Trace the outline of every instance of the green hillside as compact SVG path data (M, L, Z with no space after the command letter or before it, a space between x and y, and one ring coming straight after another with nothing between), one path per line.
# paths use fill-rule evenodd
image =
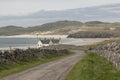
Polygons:
M27 34L35 34L36 32L40 34L44 33L45 32L49 31L50 32L46 34L73 34L77 32L83 31L94 32L94 31L99 32L97 31L101 32L102 31L117 34L115 35L119 35L120 31L120 23L111 23L96 21L91 21L83 23L78 21L71 21L63 20L65 21L60 21L49 23L48 23L41 25L28 27L26 28L18 26L11 26L1 27L0 30L0 35L12 35Z

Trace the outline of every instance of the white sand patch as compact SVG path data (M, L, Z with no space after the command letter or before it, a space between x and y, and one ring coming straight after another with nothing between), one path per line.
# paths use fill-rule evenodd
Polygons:
M37 35L15 35L13 36L0 36L0 38L37 38ZM43 37L44 39L44 37L48 38L52 37L57 38L65 38L69 35L38 35L38 37Z
M110 38L81 38L67 43L64 44L76 45L77 46L90 45L100 42L107 40L110 40Z

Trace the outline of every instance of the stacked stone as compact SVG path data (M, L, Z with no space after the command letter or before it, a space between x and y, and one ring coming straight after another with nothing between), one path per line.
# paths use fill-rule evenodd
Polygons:
M100 55L105 57L110 61L119 69L120 69L120 42L110 42L112 43L108 43L102 44L98 46L94 49L91 51L94 52Z
M25 50L19 49L15 49L17 50L7 51L7 50L3 52L1 50L0 53L0 64L9 63L21 61L25 61L31 59L35 59L43 57L56 56L62 55L63 54L67 54L68 52L69 51L64 49L64 50L49 49L29 49Z

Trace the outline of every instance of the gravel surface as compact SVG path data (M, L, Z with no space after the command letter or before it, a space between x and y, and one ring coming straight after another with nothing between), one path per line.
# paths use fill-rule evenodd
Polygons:
M84 56L84 52L80 51L78 51L76 50L74 55L70 56L54 61L44 64L38 66L33 68L31 68L22 72L8 76L4 78L0 79L1 80L64 80L64 79L68 73L75 64L76 63Z

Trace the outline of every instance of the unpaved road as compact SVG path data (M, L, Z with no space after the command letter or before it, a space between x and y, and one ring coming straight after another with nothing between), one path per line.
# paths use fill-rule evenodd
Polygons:
M44 64L38 66L24 71L16 74L11 75L1 79L0 80L64 80L65 77L75 63L79 61L84 55L84 52L80 51L75 51L75 54L71 56L66 57L58 60L54 61Z

